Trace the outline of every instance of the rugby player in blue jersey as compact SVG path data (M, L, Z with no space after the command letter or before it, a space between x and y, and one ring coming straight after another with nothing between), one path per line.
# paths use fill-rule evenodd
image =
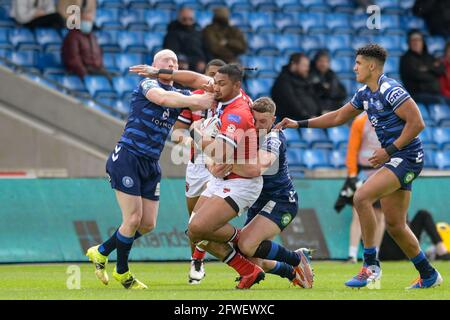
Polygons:
M106 285L109 280L106 271L107 257L113 250L117 249L117 264L112 276L127 289L146 289L146 285L135 278L128 268L128 258L134 240L153 229L156 224L159 202L159 187L161 176L159 161L166 139L181 110L176 108L190 108L194 110L210 109L215 98L212 94L192 95L189 90L179 90L173 87L173 82L168 80L144 78L133 92L130 113L124 131L117 145L107 160L106 169L110 179L111 187L115 189L116 197L122 213L122 223L113 235L102 244L89 248L86 254L96 267L95 275ZM161 72L170 73L178 69L177 57L172 50L163 50L154 55L153 66Z
M349 287L359 287L379 288L382 273L376 250L375 236L376 230L376 219L372 205L375 201L380 200L386 223L387 230L421 275L408 289L436 287L443 282L441 275L429 262L419 245L419 242L406 223L406 217L411 195L411 183L422 171L424 154L421 141L418 136L425 126L418 107L407 91L395 80L384 75L383 70L387 54L384 48L376 44L369 44L357 50L354 69L357 81L364 84L347 104L337 110L309 120L295 121L285 117L276 128L327 128L342 125L362 112L366 111L381 144L381 148L375 150L369 161L374 168L380 168L355 193L353 200L360 219L364 250L364 261L363 266L357 275L344 284Z

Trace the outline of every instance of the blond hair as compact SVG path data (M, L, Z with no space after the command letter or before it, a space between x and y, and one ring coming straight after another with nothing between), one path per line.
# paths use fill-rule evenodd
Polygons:
M252 109L257 112L262 113L266 113L268 112L274 115L275 115L276 109L276 105L273 100L269 97L261 97L259 98L253 102Z

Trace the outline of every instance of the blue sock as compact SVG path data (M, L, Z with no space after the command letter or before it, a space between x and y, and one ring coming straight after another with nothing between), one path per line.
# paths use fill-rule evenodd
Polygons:
M118 230L116 235L117 257L117 264L116 269L117 273L122 274L128 271L129 270L128 265L128 259L129 255L134 239L134 237L126 237L122 235Z
M431 277L434 274L435 270L431 265L422 250L416 257L415 257L411 259L411 261L420 274L421 279L427 279Z
M118 229L117 229L110 238L100 245L98 250L99 250L100 253L105 256L109 256L110 253L116 249L116 245L117 233ZM135 240L142 236L137 230L134 239Z
M276 266L271 270L267 272L269 273L278 275L283 278L288 278L291 282L295 277L295 275L294 268L286 263L277 261L276 264Z
M369 248L364 248L364 266L366 266L375 265L380 266L379 260L377 258L377 254L376 247L373 247Z
M297 266L300 262L300 258L295 252L288 250L282 246L272 241L265 240L260 243L253 257L271 260L275 260L277 261L284 262L292 266Z

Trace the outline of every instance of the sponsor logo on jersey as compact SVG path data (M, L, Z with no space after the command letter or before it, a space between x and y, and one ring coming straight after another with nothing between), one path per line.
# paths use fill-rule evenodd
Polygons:
M130 188L134 186L134 182L132 178L128 176L124 176L122 179L122 183L126 188Z
M392 90L387 96L387 99L390 104L393 105L405 94L405 92L401 87L397 87L393 89Z
M384 107L381 102L377 100L378 101L376 101L372 104L374 105L376 110L379 112L380 112L384 111Z
M229 114L227 117L228 120L232 122L238 123L238 125L241 121L241 117L238 115L233 114Z
M404 183L407 184L411 182L415 177L415 174L413 172L409 172L405 175L404 179Z
M391 165L392 167L396 168L400 165L403 160L402 158L391 158L391 159L387 164L387 165Z
M170 115L170 111L169 110L165 110L162 115L162 120L166 120L168 119Z
M290 223L292 219L292 215L289 213L285 213L281 218L281 222L282 226L286 226Z
M363 107L365 111L367 111L369 106L369 105L368 101L363 101Z
M370 119L370 121L373 127L376 127L378 123L378 119L374 116L371 116Z
M227 127L226 131L230 133L234 133L236 130L236 126L232 124L229 124Z

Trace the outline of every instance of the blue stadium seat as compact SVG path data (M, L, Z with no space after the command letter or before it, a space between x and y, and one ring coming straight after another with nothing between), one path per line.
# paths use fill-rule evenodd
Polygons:
M345 149L347 146L347 144L349 136L349 130L348 126L341 126L337 127L329 128L327 130L328 136L330 140L333 144L334 149Z
M303 154L304 150L299 148L288 148L287 151L287 159L289 168L291 173L297 171L306 169L306 166L303 159Z
M434 120L439 126L450 126L450 106L442 104L434 104L428 106L429 110L431 116Z
M296 13L290 12L276 12L274 18L274 23L279 33L281 32L284 33L293 33L298 34L302 32L302 28L299 20Z
M436 164L440 170L450 170L450 151L448 150L446 151L438 152L437 151L435 160Z
M197 11L195 14L195 18L197 23L199 24L201 28L204 28L212 22L213 17L213 13L210 11Z
M126 95L128 95L136 88L140 78L135 76L127 76L125 77L115 77L112 79L113 87L117 94L123 98Z
M398 74L400 69L399 70L400 64L400 57L392 56L390 57L388 57L385 63L384 70L384 72L388 75L386 76L391 76L394 74Z
M401 26L407 30L410 29L418 29L422 31L427 32L427 31L424 20L421 18L411 15L402 15L401 18Z
M350 19L351 24L354 30L360 30L364 28L367 28L367 14L363 13L357 13L359 14L354 14Z
M299 2L301 3L303 7L304 7L310 12L329 12L331 8L328 5L324 0L300 0Z
M144 43L148 50L149 51L153 53L162 48L164 39L165 33L161 32L146 32L144 36Z
M62 63L61 58L61 54L58 52L52 52L50 53L41 53L38 55L37 66L42 72L45 76L47 76L51 74L64 74L65 72L65 68Z
M10 17L9 12L6 7L1 7L1 4L0 6L0 27L15 27L16 25L15 21Z
M9 38L9 33L7 28L0 28L0 49L14 49L14 46L10 43Z
M434 141L439 145L437 146L441 149L450 149L450 128L448 127L437 127L433 129L433 133Z
M146 0L122 0L122 1L125 5L126 6L131 9L147 9L151 7L153 2L153 4L158 2L160 1L150 0L152 1Z
M134 9L130 9L128 10L122 10L120 13L120 17L119 19L122 26L131 31L145 31L149 30L149 26L147 24L145 17L145 11L143 10Z
M310 35L320 34L324 34L328 32L328 29L325 24L325 18L324 14L319 12L309 13L304 13L302 12L298 14L298 18L304 32Z
M279 9L280 10L281 10L285 13L287 13L303 11L304 9L301 3L297 0L277 0L275 1Z
M436 149L438 148L438 144L435 142L434 137L434 132L432 127L426 127L424 130L423 129L419 135L419 136L425 149Z
M332 143L328 138L325 131L322 129L310 128L306 128L301 130L301 136L304 141L307 142L310 148L332 148L333 144Z
M28 29L24 28L17 28L13 29L9 29L9 40L12 45L17 49L15 50L39 50L41 49L40 45L36 43L35 37L33 33Z
M130 110L130 104L128 100L123 100L123 99L121 100L116 100L115 104L113 105L116 110L123 113L128 114Z
M262 96L270 96L270 94L273 83L274 80L270 78L263 78L259 79L248 79L247 82L248 93L253 100L254 100Z
M429 169L437 169L438 167L436 163L436 152L435 150L427 149L424 145L424 168Z
M252 31L251 27L249 23L248 16L249 12L247 11L235 12L237 11L232 11L231 13L230 20L230 24L234 26L239 28L242 32L250 32Z
M211 11L213 9L217 7L221 7L226 5L225 4L224 0L199 0L199 2L202 6L202 7L207 9Z
M117 98L117 95L106 77L102 76L94 75L84 76L84 82L87 89L90 95L95 98L102 98L106 97L113 98Z
M354 1L346 0L326 0L327 3L330 8L331 6L332 12L340 13L338 12L347 13L353 13L355 8L355 3Z
M381 17L381 31L386 35L390 34L393 35L404 35L405 31L403 27L401 26L400 21L400 17L399 15L389 14L382 14Z
M130 66L141 64L144 64L145 62L142 55L137 53L121 53L123 54L118 54L115 56L115 60L117 68L125 75L128 74L128 70Z
M202 6L200 2L196 0L172 0L176 6L178 8L186 6L194 10L198 10L202 9ZM158 2L157 0L156 2Z
M431 126L432 127L436 125L436 124L432 118L427 108L424 104L420 103L417 103L423 119L427 127Z
M260 12L273 12L278 10L278 7L275 0L250 0L250 2L255 10L259 11Z
M1 49L0 47L0 57L10 60L11 59L11 55L12 51L8 49ZM0 59L1 62L3 60L1 59Z
M346 35L353 33L353 30L350 24L350 20L351 16L349 14L343 13L330 13L332 14L327 14L325 20L325 24L330 31L334 34L348 34Z
M413 7L416 0L401 0L399 4L402 9L405 10L409 10Z
M330 157L329 161L332 166L336 169L345 169L346 167L346 149L341 149L339 150L334 150L331 152L330 153Z
M118 31L118 39L121 40L117 42L123 51L131 53L147 53L148 49L145 43L144 37L147 32L139 31Z
M103 56L103 63L105 68L109 71L116 72L120 72L120 69L117 67L116 62L116 54L114 53L104 53Z
M275 55L279 52L275 44L276 42L276 38L274 34L270 33L255 33L248 37L248 44L252 54L265 55Z
M66 76L53 76L53 79L58 80L60 84L69 89L76 92L77 93L86 93L88 92L83 82L78 76L74 75L68 75Z
M353 70L353 60L349 57L333 57L331 60L331 69L335 72L341 74L346 74L350 77L354 76L353 75L352 68Z
M58 32L54 29L48 28L39 28L35 30L35 32L37 43L43 47L45 51L52 51L52 49L56 51L60 49L62 44L62 40L61 37Z
M97 0L98 9L99 8L123 8L125 7L125 3L124 3L120 0Z
M281 35L276 36L275 46L282 55L289 55L295 52L299 52L301 48L300 47L300 36L296 34L279 34Z
M373 37L373 42L377 43L383 47L388 51L389 55L389 57L396 56L401 56L404 52L403 48L402 47L403 42L403 38L397 35L378 35ZM396 72L397 74L398 72L398 68Z
M273 58L269 56L247 56L247 55L241 57L242 63L244 66L251 67L257 67L258 69L257 73L252 73L248 72L247 75L252 76L259 76L265 73L265 74L269 73L270 74L274 72L273 62Z
M372 38L370 36L364 35L366 36L355 36L353 37L351 45L352 49L356 50L361 47L367 44L372 42Z
M253 32L266 33L266 32L271 33L276 31L276 28L273 22L273 17L272 13L268 12L250 12L248 16L248 21L251 27Z
M306 142L302 140L299 131L295 129L285 129L287 130L283 130L284 135L285 135L288 146L294 148L307 148L308 146Z
M254 9L253 8L249 0L224 0L227 7L231 9L230 10L231 12L244 11L250 12Z
M322 48L323 46L321 39L317 36L310 36L306 35L301 37L301 41L300 43L303 50L307 51L318 50Z
M147 10L145 13L145 18L147 23L150 27L152 31L165 32L166 32L167 28L167 25L171 22L172 18L172 12L168 10Z
M307 149L302 153L303 155L303 160L305 164L308 169L328 169L334 167L330 164L329 159L329 152L328 150L320 149Z
M34 50L25 50L21 51L12 51L10 57L12 62L17 65L30 69L34 71L39 71L36 69L37 61L37 52Z
M426 42L429 53L436 56L443 56L445 45L445 39L442 37L436 36L426 37Z
M326 47L330 52L332 57L347 56L347 57L352 56L353 58L354 54L354 50L351 47L351 36L347 34L338 34L334 35L329 35L325 37L325 41L324 42L326 46Z
M119 20L119 9L115 8L98 8L96 11L96 15L95 24L101 29L122 29L122 25Z
M376 0L374 3L380 7L382 13L391 14L395 14L395 15L403 13L403 9L400 7L399 2L402 2L398 0Z
M280 73L282 69L283 66L287 65L289 61L289 57L287 56L280 56L278 57L274 57L273 62L274 67L274 71L277 73Z
M117 36L117 31L115 30L100 30L95 32L97 39L97 40L103 51L104 52L120 52L121 50L120 46L118 45Z

